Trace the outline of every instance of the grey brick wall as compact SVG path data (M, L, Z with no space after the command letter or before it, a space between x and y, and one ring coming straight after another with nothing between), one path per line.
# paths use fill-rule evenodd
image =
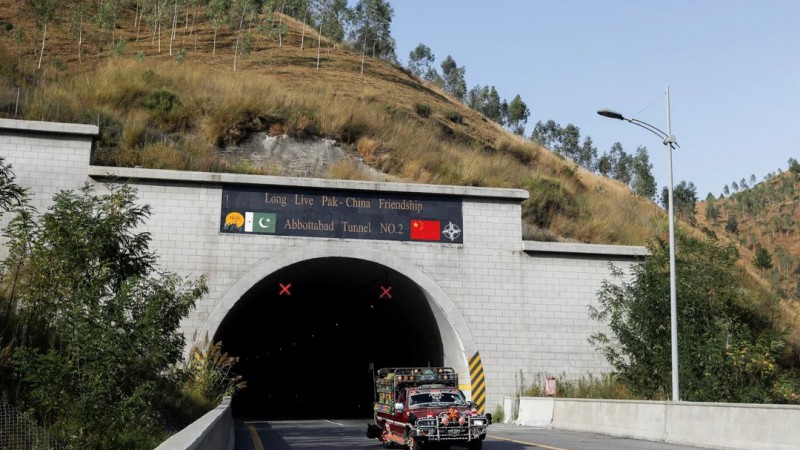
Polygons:
M61 189L76 189L89 180L101 190L107 172L134 178L141 202L151 205L153 214L143 229L153 234L152 248L157 252L161 266L184 276L208 275L209 291L181 326L189 339L194 332L214 331L220 319L238 298L238 293L280 267L305 258L328 256L364 257L389 266L417 282L431 299L446 332L452 335L446 345L449 360L461 373L462 380L469 380L465 361L477 351L481 352L487 385L487 403L489 410L516 391L519 371L530 381L538 373L577 377L587 373L598 374L610 370L604 359L586 342L589 335L602 328L588 318L587 307L596 302L596 292L609 273L609 261L628 269L635 256L644 254L641 248L528 243L521 240L521 192L507 190L348 182L94 167L89 165L93 130L66 130L55 124L21 126L0 121L0 153L13 165L18 183L31 189L37 207L43 212L53 194ZM352 187L463 196L464 243L458 246L403 242L345 240L220 234L219 227L222 182L328 187Z

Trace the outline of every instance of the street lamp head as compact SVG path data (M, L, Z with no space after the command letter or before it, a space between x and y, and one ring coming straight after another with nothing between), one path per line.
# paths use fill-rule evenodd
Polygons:
M608 109L602 109L597 111L598 114L602 116L614 119L622 120L626 120L624 116L621 114L615 111Z

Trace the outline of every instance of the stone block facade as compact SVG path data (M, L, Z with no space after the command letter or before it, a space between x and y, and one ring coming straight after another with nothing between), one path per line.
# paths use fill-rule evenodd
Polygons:
M295 262L322 257L364 258L400 272L419 285L430 302L442 333L447 363L457 368L463 379L469 380L467 361L479 351L485 373L488 410L516 391L520 372L530 381L537 373L576 377L590 373L596 375L611 370L602 356L587 343L589 335L604 328L588 318L588 306L596 304L596 292L610 273L609 262L626 269L646 255L645 248L544 243L523 241L521 233L521 203L528 193L520 190L343 181L90 166L92 143L99 130L94 126L0 120L0 155L12 165L19 184L30 189L36 207L44 212L53 194L62 189L78 189L88 181L102 192L104 183L125 180L135 185L141 202L152 206L152 216L142 230L152 233L152 243L161 267L187 277L208 276L209 292L182 325L185 336L206 332L212 335L225 315L245 291L270 274ZM230 184L426 194L462 198L464 244L448 245L414 242L247 235L220 233L222 187ZM0 221L4 227L9 219L6 214ZM7 251L0 247L0 257Z

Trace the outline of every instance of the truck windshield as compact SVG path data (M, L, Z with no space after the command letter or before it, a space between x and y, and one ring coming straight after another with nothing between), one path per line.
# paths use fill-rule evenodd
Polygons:
M441 404L445 404L466 405L466 399L458 392L426 392L424 393L418 393L410 395L409 403L409 407L420 407Z

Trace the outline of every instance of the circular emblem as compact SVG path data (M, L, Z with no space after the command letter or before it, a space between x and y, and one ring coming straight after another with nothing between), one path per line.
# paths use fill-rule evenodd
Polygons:
M458 238L461 233L461 229L456 225L451 222L449 222L445 227L442 232L443 235L448 238L451 242Z
M225 219L225 227L230 228L234 227L237 228L241 228L244 226L245 218L241 213L237 212L230 212Z

